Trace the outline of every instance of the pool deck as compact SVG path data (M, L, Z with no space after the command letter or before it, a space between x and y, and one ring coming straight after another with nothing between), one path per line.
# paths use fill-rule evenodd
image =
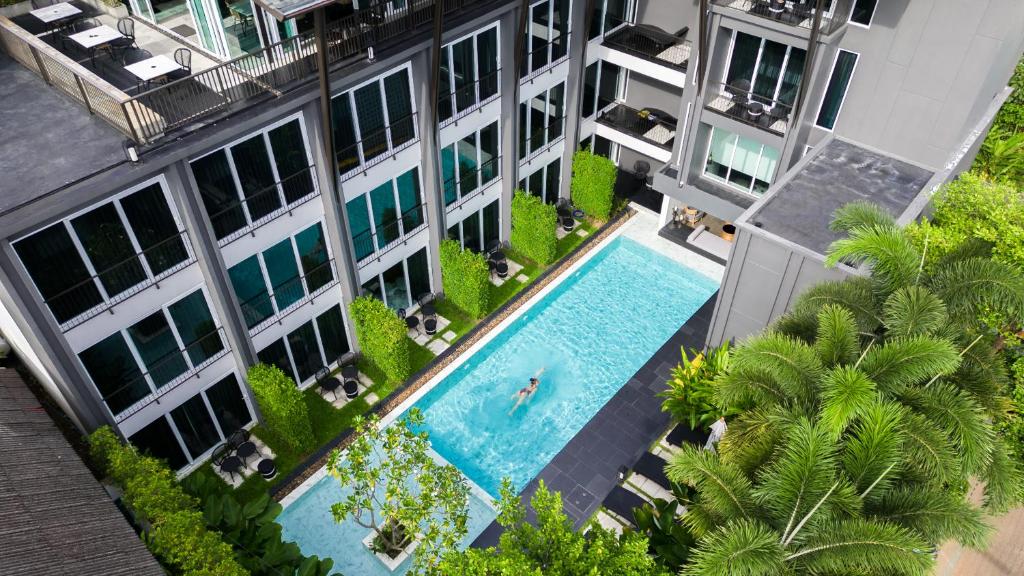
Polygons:
M618 470L622 467L631 468L639 458L665 431L670 423L669 415L660 410L662 400L656 395L664 389L672 369L680 362L680 347L703 348L717 295L716 291L693 315L630 379L542 470L520 494L523 501L528 503L542 479L549 489L561 492L565 511L577 530L597 511L604 499L618 482ZM485 547L497 545L502 528L494 521L473 543L474 547ZM527 517L532 521L533 515L530 510Z

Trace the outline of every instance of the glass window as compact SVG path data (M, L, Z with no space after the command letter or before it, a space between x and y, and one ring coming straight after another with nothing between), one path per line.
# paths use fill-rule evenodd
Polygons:
M230 374L209 388L205 392L214 416L220 426L222 432L225 436L229 436L235 431L242 429L252 421L252 417L241 391L238 381L234 374Z
M334 306L317 317L316 321L327 363L335 362L344 354L350 351L349 345L346 336L344 322L340 306Z
M600 61L599 84L597 99L598 110L603 109L615 102L619 94L619 86L621 67L605 61Z
M463 247L471 251L478 252L482 249L481 242L481 228L479 220L480 216L480 212L474 212L462 221L463 237Z
M529 49L529 57L524 59L524 64L530 67L525 73L541 69L549 63L549 46L548 42L550 2L545 0L532 6L530 10L531 14L529 29L527 33L527 45Z
M544 198L545 202L550 204L556 202L559 195L561 171L561 159L556 157L546 168L545 193Z
M765 40L753 85L753 93L767 100L774 100L776 90L781 73L787 50L786 45L777 42Z
M188 461L170 425L164 416L161 416L129 437L128 441L143 453L166 461L170 468L176 470L185 466Z
M127 329L129 335L154 384L158 388L167 384L188 370L188 367L165 315L161 310L136 323Z
M318 345L312 321L302 325L295 330L288 334L287 338L289 347L299 376L298 382L303 382L314 376L316 371L324 365Z
M456 112L460 112L468 108L476 103L474 52L474 38L470 36L450 46L452 62L452 74L454 85Z
M117 295L145 280L147 276L131 242L123 223L112 202L92 210L71 220L71 224L81 244L98 275L103 286L109 296Z
M399 206L402 212L402 225L404 233L409 233L423 223L423 214L420 207L421 201L419 188L418 167L413 169L399 176L396 180L396 184L399 200Z
M856 0L854 6L850 19L852 22L866 26L870 25L876 8L877 0Z
M761 44L761 39L755 36L741 32L736 33L729 65L726 77L726 84L735 85L737 80L743 80L752 81L754 70Z
M386 304L393 309L408 308L410 304L406 283L404 264L401 260L382 274L383 287L386 295Z
M374 276L362 285L363 294L371 296L383 301L383 293L380 281L378 276Z
M251 221L258 220L280 207L281 203L263 134L259 134L229 148L246 203Z
M351 104L348 92L332 98L332 110L333 136L334 144L337 156L338 170L341 175L358 166L360 163L356 133L351 110Z
M217 431L212 418L201 395L197 394L183 404L171 411L171 417L184 443L192 458L196 459L219 443L221 438Z
M165 196L159 184L154 184L131 194L120 200L121 206L152 273L159 274L186 260L188 255L177 225L169 207Z
M333 271L329 263L328 254L321 225L318 223L298 233L295 237L295 241L303 273L306 278L307 289L312 294L333 280Z
M179 336L186 349L193 366L199 366L219 352L223 350L224 346L208 307L207 302L202 291L198 290L167 307Z
M582 101L582 116L587 119L596 113L597 100L596 102L598 75L598 68L601 62L597 61L587 66L585 71Z
M423 248L408 258L407 262L410 288L412 293L417 299L431 292L432 292L429 273L429 262L427 256L427 249Z
M499 240L500 228L500 208L499 201L495 200L483 208L483 237L485 250L492 242Z
M456 145L452 144L441 149L442 171L444 186L445 202L446 206L450 205L458 199L458 184L455 172L455 149Z
M466 196L478 188L477 163L477 133L473 132L462 139L458 141L458 158L459 170L460 192L462 196Z
M522 160L526 157L528 150L528 133L530 132L528 128L529 122L529 106L527 102L521 102L519 106L519 144L518 148L519 152L519 159Z
M775 172L780 153L775 149L752 140L716 128L712 132L704 174L746 192L759 196L766 191Z
M816 121L816 125L830 130L834 127L840 111L857 61L858 55L854 53L840 50L835 63Z
M497 178L500 171L499 160L499 135L497 122L495 122L480 130L479 137L480 147L481 179L481 184L486 184Z
M273 315L274 310L260 266L258 258L254 255L231 267L228 271L234 291L237 297L248 328L252 328Z
M151 389L145 380L120 331L111 335L78 354L79 358L104 401L113 414L118 414L150 393Z
M287 238L263 252L263 259L271 288L278 310L284 310L305 296L291 239Z
M274 129L269 132L269 136L277 170L282 186L286 202L290 204L300 199L314 191L314 185L299 121L296 119Z
M806 55L806 51L799 49L791 49L789 57L779 90L777 100L788 106L792 107L796 99L800 82L803 72Z
M221 239L246 226L246 219L230 169L226 150L219 150L202 158L192 161L190 165L206 210L217 238Z
M346 203L346 212L348 219L349 227L353 242L356 261L361 260L372 254L375 250L373 243L366 195L360 195Z
M293 371L283 339L278 339L256 354L260 363L276 366L281 370L289 377L295 381L295 375Z
M401 232L398 225L398 208L396 204L393 181L389 180L376 188L369 193L374 220L374 227L376 231L377 242L376 249L382 249L391 242L399 238Z
M103 302L96 285L90 278L89 271L63 223L58 223L15 243L14 248L37 288L58 322L64 322Z
M477 62L479 85L479 99L482 101L496 94L498 90L498 65L497 38L498 32L496 27L492 27L477 35Z
M364 161L370 160L385 153L388 149L387 142L387 136L384 130L385 124L380 86L376 81L354 91L355 106L360 136L361 136Z
M565 84L561 83L551 88L549 94L548 117L548 131L547 140L549 143L554 141L562 135L564 110L564 100Z
M415 123L412 117L412 111L408 71L404 69L389 76L384 79L384 86L387 98L387 109L390 125L391 145L396 147L409 141L415 137Z
M570 9L569 0L552 0L551 30L550 34L551 40L551 61L553 62L558 60L566 55L569 41L569 30L568 23L570 15Z

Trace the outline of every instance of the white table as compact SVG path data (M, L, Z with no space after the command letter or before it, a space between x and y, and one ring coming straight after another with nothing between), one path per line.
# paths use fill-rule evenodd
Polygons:
M92 49L109 43L119 38L123 37L121 33L114 29L106 25L102 25L95 28L90 29L68 36L68 38L87 49Z
M36 18L44 23L48 24L71 17L81 14L81 10L67 2L61 2L47 7L31 10L30 13Z
M124 67L129 72L144 82L148 82L166 75L182 68L176 62L164 55L158 55Z

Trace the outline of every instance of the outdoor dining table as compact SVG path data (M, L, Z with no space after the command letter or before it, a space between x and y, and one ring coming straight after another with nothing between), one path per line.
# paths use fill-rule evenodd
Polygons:
M82 14L82 11L68 2L61 2L52 5L29 11L33 16L45 24L52 25L58 23L63 20L77 16Z
M181 66L171 59L164 55L159 55L125 66L124 68L143 82L147 83L159 78L163 77L181 68Z
M120 32L115 29L105 25L101 25L78 33L69 35L68 38L89 51L91 64L95 65L95 54L98 49L123 36Z

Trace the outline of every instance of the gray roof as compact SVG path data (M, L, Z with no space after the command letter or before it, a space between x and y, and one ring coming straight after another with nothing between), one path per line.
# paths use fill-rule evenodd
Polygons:
M0 213L35 199L59 188L126 160L122 150L123 136L99 117L90 115L86 109L47 84L33 72L0 51L0 129L3 135L0 144Z
M11 369L0 369L0 550L0 574L7 576L41 576L73 574L77 576L161 576L165 574L103 488L94 478L17 373Z
M880 205L898 218L932 178L933 172L845 141L834 139L815 152L811 160L783 183L761 207L745 218L747 222L756 225L782 238L823 254L829 244L841 236L828 228L835 210L850 202L867 200Z
M270 12L273 16L279 20L284 20L307 13L317 8L335 3L336 0L256 0L256 3Z

